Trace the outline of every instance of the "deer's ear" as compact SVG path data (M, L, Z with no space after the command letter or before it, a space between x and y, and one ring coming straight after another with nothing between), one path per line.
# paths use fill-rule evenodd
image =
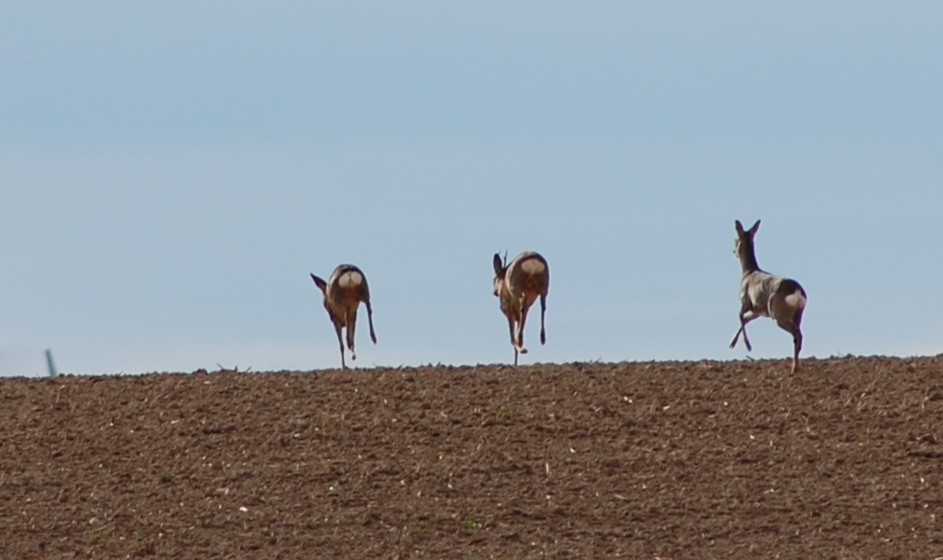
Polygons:
M493 258L493 265L495 273L498 277L502 275L504 271L504 267L500 255L496 253Z
M757 220L755 224L748 231L751 236L755 235L759 228L760 224L760 220Z
M737 233L739 234L743 234L744 230L742 224L739 220L735 220L735 228Z
M327 283L323 279L313 274L309 274L316 285L322 292L326 292Z

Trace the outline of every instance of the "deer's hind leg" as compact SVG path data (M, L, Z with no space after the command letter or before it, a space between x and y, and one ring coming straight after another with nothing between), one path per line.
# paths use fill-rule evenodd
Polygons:
M803 337L801 330L802 309L794 309L790 307L785 302L779 303L778 301L774 309L775 316L775 320L778 326L792 335L794 344L794 348L792 368L793 373L799 369L799 356L802 347Z
M372 342L376 345L377 341L372 320L372 308L369 299L365 299L364 302L367 310L369 327L370 335Z
M523 340L524 338L524 331L528 309L527 300L522 299L520 306L520 315L517 324L517 329L515 346L521 354L527 353Z
M346 335L347 345L351 352L352 356L352 360L356 360L355 341L355 333L357 317L357 310L354 308L348 312L346 329Z
M543 346L546 341L546 339L544 323L546 307L546 303L547 293L540 294L541 316L540 341Z
M793 373L799 369L799 356L802 346L803 336L799 325L790 320L781 320L777 319L776 322L778 326L792 335L794 344L794 348L792 369Z

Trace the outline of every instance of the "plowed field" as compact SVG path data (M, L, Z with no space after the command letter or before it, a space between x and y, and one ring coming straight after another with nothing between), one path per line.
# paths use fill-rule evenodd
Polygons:
M920 358L843 358L806 360L800 373L790 374L787 361L767 361L544 364L514 368L499 365L265 373L229 372L0 380L0 559L55 558L664 558L943 558L943 356Z

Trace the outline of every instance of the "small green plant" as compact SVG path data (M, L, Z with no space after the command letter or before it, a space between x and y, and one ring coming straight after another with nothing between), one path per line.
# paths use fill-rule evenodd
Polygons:
M470 531L474 531L479 529L483 526L481 524L471 519L466 519L463 523L464 529Z
M104 542L110 540L113 534L113 526L109 525L103 525L96 528L86 531L84 536L87 543Z

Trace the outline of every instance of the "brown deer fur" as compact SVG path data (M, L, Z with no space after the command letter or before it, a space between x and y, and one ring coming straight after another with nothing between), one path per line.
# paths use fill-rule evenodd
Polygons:
M792 370L796 371L799 366L799 356L803 339L800 326L807 299L804 289L794 280L770 274L760 269L755 256L754 237L760 225L759 219L749 230L745 230L738 219L735 223L736 234L734 253L741 262L742 278L740 285L741 309L739 315L741 325L729 345L734 349L741 333L748 351L752 350L745 328L747 323L761 316L771 317L781 328L793 335L794 349Z
M540 339L542 345L546 342L544 319L546 308L546 300L549 288L549 267L547 261L537 252L523 252L508 265L498 254L494 255L493 263L495 275L494 280L494 295L499 298L501 310L508 320L511 342L515 352L514 364L517 365L519 355L527 352L523 343L523 333L528 310L539 297L541 305L541 316Z
M354 339L358 308L361 302L365 304L367 311L371 339L375 344L377 341L372 321L372 310L369 290L366 278L362 271L354 265L342 264L335 269L327 282L315 275L311 274L313 281L322 292L324 297L324 305L335 328L341 352L342 369L347 367L344 358L344 345L341 330L346 327L346 337L347 345L351 352L351 358L356 361L355 344Z

